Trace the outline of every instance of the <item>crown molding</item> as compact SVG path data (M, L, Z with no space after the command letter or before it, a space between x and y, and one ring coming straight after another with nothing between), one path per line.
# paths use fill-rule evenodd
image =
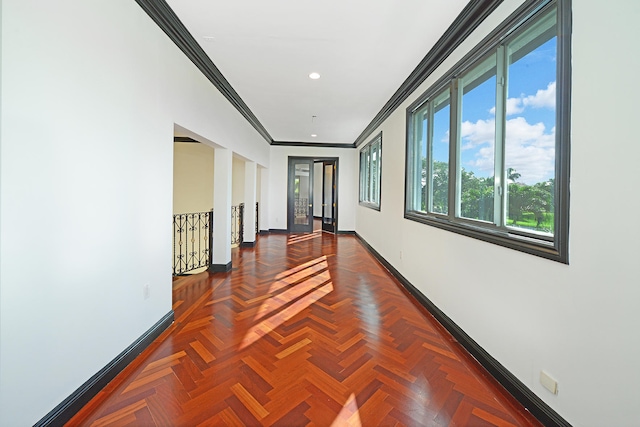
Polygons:
M174 142L193 143L198 143L200 142L190 137L186 137L174 136Z
M474 0L469 2L443 35L412 72L353 143L356 147L365 142L368 137L404 102L449 55L501 4L503 0Z
M270 145L273 139L254 114L200 46L165 0L135 0L151 18L169 37L227 99Z
M341 143L309 142L287 141L272 141L270 145L277 146L282 146L305 147L315 147L338 148L345 148L352 149L356 146L352 143Z
M314 143L275 141L193 37L165 0L135 0L151 18L169 37L269 144L283 146L330 147L347 148L354 148L363 143L426 79L504 0L471 0L442 36L352 144Z

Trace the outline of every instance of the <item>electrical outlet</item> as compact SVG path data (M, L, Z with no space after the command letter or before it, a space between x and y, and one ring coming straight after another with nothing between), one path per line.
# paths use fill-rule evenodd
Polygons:
M151 284L147 283L143 286L143 293L144 299L146 299L150 298L150 285Z
M544 387L555 395L559 394L558 393L558 382L548 374L544 371L540 371L540 381L541 383Z

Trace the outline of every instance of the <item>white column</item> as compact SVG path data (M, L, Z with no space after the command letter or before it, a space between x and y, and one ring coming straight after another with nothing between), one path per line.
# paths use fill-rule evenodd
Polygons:
M269 170L265 168L260 168L260 196L259 217L260 231L269 231L270 227L269 220Z
M213 217L214 221L213 228L213 249L212 264L209 269L211 271L229 271L231 268L231 211L232 189L232 151L224 148L215 148L214 165L214 188Z
M251 246L255 245L256 239L255 222L256 224L256 214L255 210L256 202L257 172L257 166L255 162L245 162L244 197L244 207L243 244L245 246Z

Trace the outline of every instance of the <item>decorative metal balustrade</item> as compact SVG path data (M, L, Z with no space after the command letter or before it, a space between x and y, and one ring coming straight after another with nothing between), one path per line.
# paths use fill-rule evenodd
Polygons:
M255 225L255 232L257 236L259 233L259 204L260 203L256 202L256 206Z
M197 269L211 265L213 234L213 210L208 212L189 213L173 215L173 276L181 275ZM231 245L242 245L244 239L243 227L244 222L244 202L231 208ZM256 202L256 219L255 223L256 235L259 231L259 223L258 218L259 206Z
M213 211L207 212L177 214L173 216L173 275L180 275L199 268L208 267L211 263L211 248L213 225Z
M231 217L231 245L241 245L243 241L244 210L244 203L240 203L242 204L236 206L232 206Z
M309 213L309 209L308 198L297 198L295 199L294 200L294 216L297 217L304 217L308 215Z

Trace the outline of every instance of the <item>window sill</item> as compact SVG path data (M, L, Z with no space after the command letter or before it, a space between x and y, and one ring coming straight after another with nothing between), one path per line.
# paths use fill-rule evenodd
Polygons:
M375 204L373 203L360 201L359 204L360 206L368 208L373 210L380 211L380 206L379 204Z
M545 239L537 239L533 237L521 235L493 227L485 227L465 222L452 222L448 218L438 217L416 212L405 212L404 218L452 232L470 237L544 258L561 263L568 264L567 250L562 251L557 241L549 241Z

